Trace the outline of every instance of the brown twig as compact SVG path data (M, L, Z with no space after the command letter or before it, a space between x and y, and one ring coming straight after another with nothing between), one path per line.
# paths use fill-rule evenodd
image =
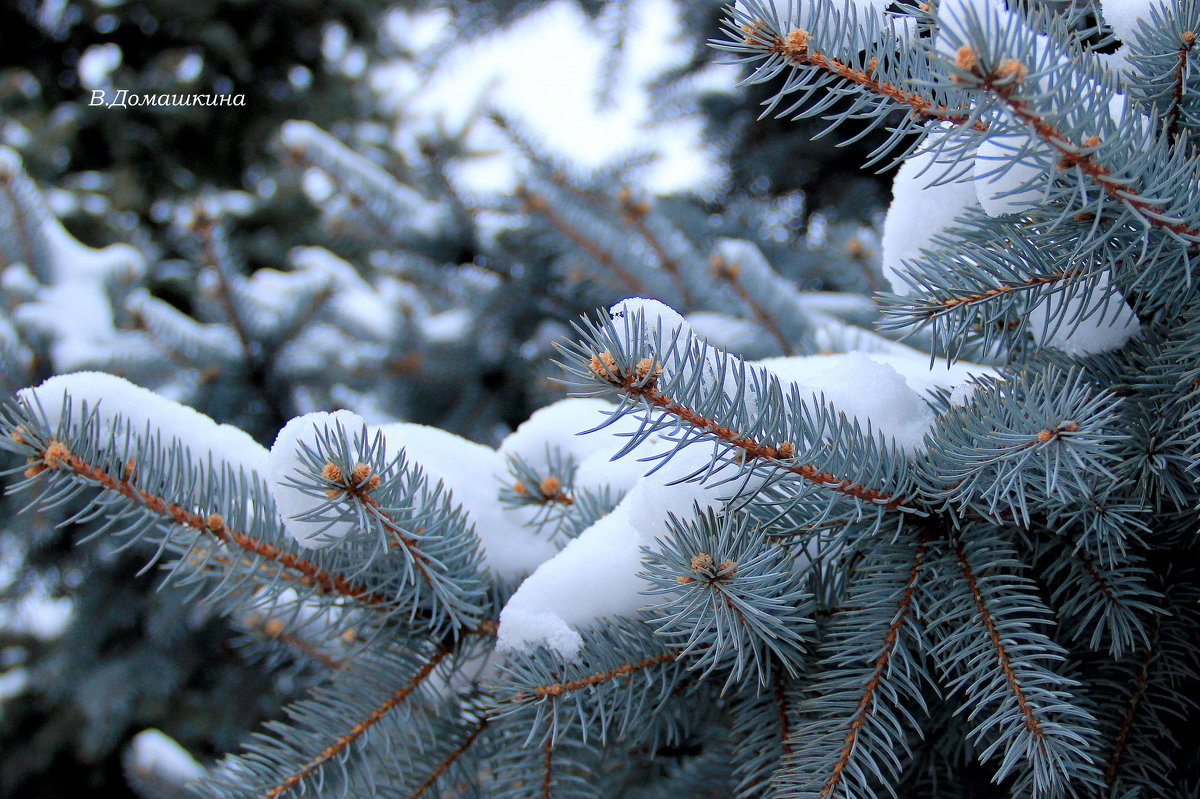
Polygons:
M288 632L280 619L256 617L256 613L242 619L248 628L266 637L283 643L307 657L317 661L329 668L335 670L348 669L347 663L323 651L309 641L293 633Z
M774 674L774 691L777 704L783 756L791 755L792 749L789 739L790 735L790 726L788 716L788 707L780 670L776 670Z
M933 316L945 310L983 302L1005 294L1052 284L1074 277L1082 272L1078 270L1073 270L1044 276L1032 276L1024 280L999 286L969 295L932 300L926 300L923 304L928 309L924 312L926 316Z
M233 300L231 287L224 269L217 254L214 238L215 222L204 215L199 215L193 226L200 238L204 261L215 270L217 278L217 295L223 309L240 343L248 367L252 372L261 366L258 356L255 352L243 319Z
M274 422L281 428L288 418L270 384L268 369L270 365L264 361L260 352L256 349L234 300L229 278L217 254L214 235L215 223L202 209L197 211L197 218L193 225L200 238L204 260L213 268L217 276L217 295L230 324L234 330L242 349L247 377L266 405Z
M1154 208L1155 203L1139 197L1112 174L1111 170L1095 161L1090 154L1080 151L1086 148L1070 141L1065 135L1030 108L1026 102L1013 96L1013 91L1020 81L996 82L997 75L983 76L982 88L991 91L1001 98L1014 116L1026 124L1044 141L1061 154L1060 167L1076 167L1100 186L1107 194L1122 201L1141 215L1149 224L1193 241L1200 241L1200 233L1181 222L1164 219ZM1094 139L1086 143L1086 147L1093 147L1100 142Z
M740 270L736 265L727 263L719 256L714 256L712 264L716 276L729 284L744 303L758 322L776 341L779 345L783 354L789 356L795 354L795 349L784 335L774 320L766 311L746 290L739 279Z
M533 687L530 692L521 692L514 695L513 699L519 701L532 698L554 698L570 692L608 681L662 664L674 661L677 655L672 652L664 652L659 654L645 657L633 662L601 672L563 683L555 683Z
M189 510L158 495L137 487L127 478L120 478L72 453L61 442L51 441L38 455L41 461L30 467L31 476L37 473L33 468L65 468L79 476L97 483L105 489L134 501L150 511L175 523L207 534L221 542L278 565L326 591L366 605L380 606L391 604L389 598L331 572L303 558L229 527L219 514Z
M977 582L976 576L960 543L956 547L956 554L973 599L989 637L1001 668L1023 716L1026 729L1041 743L1045 736L1038 719L1029 703L1013 669L1005 647L995 626L994 620L987 606Z
M871 93L909 107L913 116L919 120L937 119L961 125L971 121L970 114L943 106L936 105L929 99L921 95L875 78L872 71L858 70L844 63L816 51L808 46L808 32L799 29L791 31L785 38L767 34L761 27L743 26L747 42L765 45L769 52L780 55L795 65L818 68L860 87ZM987 124L978 120L972 123L972 129L987 130Z
M420 547L417 540L407 531L402 528L379 506L378 502L365 491L353 491L348 494L361 503L367 511L378 519L384 527L392 533L396 542L408 553L418 573L430 588L435 588L434 581L429 571L430 561L429 557Z
M1113 750L1108 760L1104 778L1106 787L1111 787L1140 701L1143 696L1149 668L1154 656L1159 632L1159 620L1156 615L1153 625L1151 636L1135 677L1133 688L1115 740Z
M37 270L34 261L34 255L32 243L26 226L28 222L27 218L16 194L11 184L11 179L7 178L0 181L5 193L7 202L13 209L15 223L9 227L17 231L25 267L37 277Z
M402 703L451 651L447 648L442 648L430 660L363 720L357 723L298 770L284 779L261 795L261 799L275 799L297 785L307 776L335 757L354 741L376 724L390 711Z
M649 209L645 203L634 200L631 192L627 189L622 189L618 196L618 200L621 206L622 216L646 242L656 257L661 267L670 275L684 305L690 307L694 301L680 272L680 267L677 261L669 255L662 243L646 223L646 219Z
M396 237L394 232L374 210L363 192L355 191L354 181L338 181L338 189L349 201L352 207L360 211L374 231L379 236L385 241L394 241ZM287 151L292 164L302 167L315 168L326 174L332 179L336 179L330 170L320 165L306 154L303 148L292 148ZM381 172L390 179L396 180L391 174L381 168Z
M790 458L786 450L793 449L790 444L775 446L765 445L691 409L658 390L654 379L636 373L620 374L614 368L615 363L611 355L606 352L592 357L589 369L593 375L620 389L629 396L641 398L654 407L689 424L742 451L745 459L768 459L778 461L778 468L799 476L809 482L853 498L879 505L890 510L903 508L907 500L903 497L856 484L849 480L818 470L810 464L795 464L787 462Z
M552 766L553 744L552 736L547 733L545 741L543 756L543 778L541 788L541 795L543 799L550 799L551 795L552 777Z
M1095 566L1091 557L1085 551L1078 551L1077 556L1083 564L1085 569L1096 584L1107 602L1114 605L1120 605L1120 601L1116 598L1104 577L1098 571Z
M477 721L471 731L439 764L431 773L427 779L421 783L408 799L417 799L427 790L434 785L441 776L474 742L487 727L489 722L486 716Z
M645 287L635 276L618 263L617 259L571 225L551 207L550 203L543 198L533 193L527 187L520 187L517 194L525 209L542 217L557 231L576 245L604 267L610 270L624 283L626 288L638 295L645 295Z
M821 799L829 796L841 780L843 772L850 760L858 734L870 710L874 692L878 687L899 637L899 631L910 609L920 570L927 548L927 541L923 539L917 548L895 617L889 626L882 650L876 659L874 670L859 700L836 763L829 778L825 783L819 795Z
M1174 82L1170 107L1167 113L1167 124L1166 129L1168 137L1173 138L1178 134L1178 126L1184 92L1188 57L1196 42L1196 34L1190 31L1183 33L1183 40L1178 53L1178 58L1174 76Z

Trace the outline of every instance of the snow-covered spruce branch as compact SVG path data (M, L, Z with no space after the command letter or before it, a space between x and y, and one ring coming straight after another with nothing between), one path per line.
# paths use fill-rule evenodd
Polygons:
M230 545L251 556L251 560L220 558L203 550L202 562L210 559L227 566L236 567L266 561L296 575L288 579L370 605L384 604L389 601L382 595L313 563L229 526L221 513L190 510L166 496L136 486L131 478L88 461L73 452L70 444L51 438L43 439L26 424L14 424L8 436L18 445L17 451L27 457L24 475L32 479L47 470L63 471L89 485L96 485L143 508L147 517L209 535L222 544ZM136 474L137 462L131 458L127 463L135 465L123 474Z
M378 557L388 549L376 539L334 551L301 554L294 540L282 535L269 489L259 474L267 473L267 452L239 430L216 424L201 415L106 374L85 374L52 379L37 389L25 391L4 413L5 447L27 457L26 478L48 477L45 502L60 502L91 486L101 490L78 516L85 518L104 512L113 531L133 541L141 541L177 558L170 566L174 578L186 583L200 580L214 597L233 595L240 586L265 579L264 572L331 607L341 604L384 611L365 620L376 620L400 613L412 618L429 611L412 576L381 565ZM411 485L424 490L424 481L417 475L408 477Z
M485 588L481 576L483 567L482 556L465 514L448 499L439 486L431 486L419 466L408 464L401 453L389 454L384 436L378 432L368 438L365 427L347 429L336 415L312 414L292 420L277 436L270 471L276 502L282 507L291 534L311 547L342 541L347 535L369 533L395 561L397 552L403 556L404 582L413 586L412 613L421 608L454 627L473 627L482 617Z
M681 317L662 306L642 306L630 303L615 308L616 316L603 318L599 325L581 330L585 338L568 351L575 359L567 365L572 382L581 390L596 392L597 386L622 398L621 414L648 410L657 417L646 421L630 445L661 429L680 430L677 449L702 437L724 445L725 452L714 451L714 464L735 460L750 470L760 461L765 471L791 474L810 484L882 509L895 510L906 505L902 488L906 477L903 462L895 458L894 465L873 476L871 484L854 474L863 463L849 457L858 449L874 449L876 441L848 428L822 409L814 411L797 390L787 394L778 378L766 370L756 369L697 340ZM848 450L830 455L822 437L828 428L831 438ZM696 475L712 471L701 468Z
M280 141L290 157L299 164L320 170L339 187L340 192L324 210L336 221L345 215L351 223L363 219L376 238L388 243L420 249L436 243L453 228L454 222L444 205L427 199L415 189L396 180L378 165L352 150L321 129L306 121L293 120L285 123L280 133ZM348 200L349 207L341 207Z
M876 156L904 152L883 237L888 332L912 334L919 351L844 323L845 298L814 297L788 284L803 268L744 241L757 235L708 216L683 237L670 201L559 178L534 164L519 234L551 233L552 251L514 291L562 277L585 292L617 263L660 301L688 293L692 308L633 298L579 327L581 341L565 347L569 385L587 395L539 410L495 449L413 423L369 421L349 412L300 416L265 454L167 403L109 409L128 387L107 384L101 406L79 377L25 392L68 421L49 423L29 401L11 411L6 446L30 459L28 482L49 485L46 503L67 505L85 489L100 497L71 518L158 547L174 578L211 593L271 651L337 658L286 720L215 771L219 796L483 794L498 797L737 795L851 799L890 795L1175 796L1197 767L1171 739L1194 721L1196 578L1180 566L1194 554L1200 355L1189 237L1170 226L1194 218L1194 76L1179 73L1195 3L1160 8L1135 27L1114 0L1098 9L1134 62L1094 50L1115 42L1076 8L943 0L936 7L754 1L732 12L725 48L746 59L753 80L780 80L767 105L893 129ZM315 201L330 222L350 222L384 276L307 250L290 273L242 273L230 252L226 295L277 373L321 392L339 380L374 381L391 358L415 354L448 374L456 392L471 394L469 337L485 328L494 291L476 272L442 292L440 267L376 249L422 250L423 232L380 229L408 195L377 165L301 123L283 136L312 150L306 168L353 189ZM173 348L184 361L245 360L208 259L193 325L138 296L144 326L207 344ZM733 319L768 351L802 354L753 362L717 347ZM273 355L275 330L304 338L311 319L347 334ZM423 348L434 309L466 313L434 350ZM61 398L64 386L88 401L88 422ZM422 282L426 307L389 280ZM384 377L382 408L406 390ZM306 407L332 407L332 391L308 397ZM281 284L294 309L269 302ZM926 349L978 362L931 360ZM711 281L714 253L727 278ZM527 206L534 195L556 219ZM387 305L389 324L369 325ZM192 427L223 445L188 437Z
M986 7L979 16L971 6L943 28L947 45L956 49L950 80L991 99L979 105L986 110L994 102L1057 153L1058 171L1065 176L1082 175L1147 223L1191 243L1200 242L1200 222L1178 193L1179 186L1194 184L1199 173L1185 164L1179 151L1173 152L1159 143L1147 124L1131 113L1128 104L1102 116L1088 113L1097 107L1112 108L1119 95L1054 51L1055 44L1028 27L1015 14L999 18L997 8ZM1104 162L1134 164L1144 174L1150 161L1160 169L1149 175L1151 186L1139 186L1140 180L1125 167L1120 175ZM1132 147L1143 152L1142 165L1129 158ZM1092 212L1102 214L1099 203ZM1091 131L1084 123L1093 122Z
M517 195L521 207L574 247L562 255L563 274L572 284L584 278L600 286L614 285L644 297L656 299L682 312L725 347L762 354L806 354L836 349L830 342L844 334L849 316L858 324L875 314L854 295L829 292L803 292L785 278L752 240L719 237L715 243L690 239L656 203L632 199L632 193L619 189L614 196L587 189L549 165L536 161ZM836 276L834 283L847 283L848 254L829 245L803 254L805 258ZM734 336L731 332L749 327L748 332Z

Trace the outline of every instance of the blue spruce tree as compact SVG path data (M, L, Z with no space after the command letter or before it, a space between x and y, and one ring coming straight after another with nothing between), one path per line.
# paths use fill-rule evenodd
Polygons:
M854 140L878 130L867 164L898 167L874 269L872 241L853 218L834 221L806 247L781 248L745 217L770 203L736 204L712 221L702 204L644 193L622 168L580 177L505 118L495 120L527 155L521 188L496 206L519 222L483 237L466 205L418 180L409 186L311 122L285 122L277 140L290 165L319 172L334 188L315 203L330 246L293 248L285 270L245 269L223 194L179 205L176 235L197 275L189 314L147 291L145 256L135 247L83 248L60 227L14 153L0 149L5 305L0 351L13 395L0 426L32 537L50 519L146 553L172 596L235 621L249 654L288 668L298 695L236 753L202 766L160 734L143 733L128 750L131 781L148 796L611 797L1184 797L1196 795L1200 761L1186 740L1199 676L1200 591L1194 561L1200 371L1192 268L1200 243L1200 178L1191 140L1199 3L1120 0L1076 3L943 0L935 4L743 0L726 10L711 45L744 67L772 116L813 118ZM509 416L482 390L498 374L521 384L534 413L502 437L493 423ZM105 321L100 330L71 324L71 301ZM464 238L488 258L449 269ZM268 449L250 436L275 420L286 421ZM22 389L45 359L61 374Z

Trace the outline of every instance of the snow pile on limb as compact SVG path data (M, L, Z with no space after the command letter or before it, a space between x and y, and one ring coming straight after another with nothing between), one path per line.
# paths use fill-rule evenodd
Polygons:
M130 742L123 758L126 774L132 784L150 789L156 789L166 795L169 789L179 790L188 783L201 779L207 772L178 742L156 729L146 729L134 736Z
M1035 342L1042 346L1054 348L1073 355L1087 355L1119 349L1140 332L1140 323L1121 293L1111 286L1108 274L1103 274L1087 292L1083 286L1049 294L1032 309L1026 319Z
M634 615L644 603L641 593L646 583L637 575L641 571L640 548L655 545L655 539L667 536L666 521L672 515L686 519L701 510L719 507L736 489L730 484L719 485L730 467L720 470L705 484L690 482L671 484L707 467L712 450L696 445L679 452L659 470L640 479L613 511L596 522L523 582L501 612L497 646L501 651L524 650L537 645L546 646L569 660L576 657L583 642L577 628L606 615Z
M572 458L576 467L571 483L576 486L592 489L607 487L622 493L630 490L653 465L645 462L645 458L664 451L671 443L658 435L638 445L636 452L628 457L617 457L641 424L638 419L628 415L613 419L615 406L604 400L589 398L571 398L554 403L537 411L502 442L498 450L502 459L518 458L540 471L548 471L555 456Z
M829 403L840 413L859 422L862 428L890 439L900 449L909 454L925 451L924 435L933 427L934 413L927 399L930 392L941 387L952 392L979 376L996 373L990 368L962 362L948 366L944 360L936 359L931 369L929 356L914 350L911 354L854 352L830 355L771 358L756 363L783 380L785 389L797 388L803 398L811 398L814 404Z
M1135 32L1141 19L1150 19L1150 11L1153 6L1166 4L1159 0L1100 0L1100 4L1105 21L1122 42L1130 42L1137 38Z
M368 426L364 419L348 410L331 413L314 412L293 419L281 430L270 451L269 484L288 534L304 547L316 548L334 545L356 529L356 523L349 519L332 521L313 518L330 503L325 493L300 487L312 481L304 451L321 454L324 443L337 428L365 443L381 436L385 460L390 462L402 454L407 465L420 467L432 486L440 483L449 493L452 504L461 506L481 542L488 567L499 577L512 578L528 572L556 552L554 544L523 524L519 516L502 508L498 496L505 465L497 451L440 429L407 422Z
M686 521L702 510L720 508L737 493L755 490L760 481L754 473L732 481L741 468L731 461L717 464L703 481L685 481L707 471L714 458L713 446L701 441L678 451L656 471L639 477L617 507L539 567L517 590L501 613L497 647L504 652L545 645L567 659L577 657L582 641L578 628L606 615L634 615L643 604L640 554L642 547L657 547L656 540L667 534L666 522L672 515ZM975 376L994 373L990 368L960 363L951 369L943 362L931 369L928 355L898 346L887 354L854 352L840 355L776 358L745 366L777 375L786 393L793 390L816 403L831 402L836 409L910 453L924 450L924 437L935 420L926 396L933 388L962 389ZM722 380L726 391L736 391L736 358L708 350L692 360L683 356L695 333L675 311L655 300L632 298L612 307L611 316L621 346L634 346L640 330L657 339L656 354L662 364L664 381L683 370L700 371L700 379L714 388ZM651 442L647 442L650 455L661 451ZM748 391L742 395L749 403L756 400ZM716 366L722 357L727 359L724 370ZM590 435L604 436L604 429Z
M98 425L101 438L122 431L127 424L131 434L146 442L159 436L164 443L174 438L189 457L189 461L196 470L226 466L232 472L266 474L267 451L239 428L214 422L210 417L116 376L99 372L78 372L49 378L37 387L23 389L17 393L18 399L44 418L51 428L57 429L65 424L77 429L89 417Z
M9 262L0 275L6 287L25 300L13 310L13 320L25 334L48 338L54 370L62 372L97 366L110 360L113 353L145 346L137 334L116 329L113 298L134 288L145 274L147 262L140 252L127 244L115 244L98 250L85 246L70 235L48 208L23 170L20 156L8 147L0 147L0 181L8 202L17 203L22 211L15 216L26 221L20 240L27 244L15 252L6 252L0 245L0 260Z
M945 167L937 164L937 150L926 148L916 152L903 163L894 178L893 199L885 218L881 242L883 275L896 293L905 293L909 289L903 277L905 261L917 258L925 251L933 248L932 238L953 226L954 220L966 211L979 205L976 190L972 182L958 180L938 181L944 178Z

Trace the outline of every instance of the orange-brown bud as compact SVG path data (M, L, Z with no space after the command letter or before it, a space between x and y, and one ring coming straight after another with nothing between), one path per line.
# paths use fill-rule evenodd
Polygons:
M997 76L1007 79L1011 78L1015 82L1019 82L1024 79L1028 73L1028 69L1023 63L1016 59L1006 58L1001 61L997 70Z
M562 490L562 483L560 479L552 475L543 478L539 484L539 490L543 498L548 499L552 499L558 497Z
M954 63L957 68L964 71L973 72L978 68L978 58L976 52L969 45L964 45L957 48Z
M786 35L784 42L784 52L790 57L798 59L805 59L808 55L808 41L809 33L802 29L794 29Z
M589 362L589 370L598 377L610 383L618 382L619 376L615 359L611 353L607 350L592 356Z
M43 455L43 463L49 468L57 468L63 465L72 456L70 451L63 443L56 441L52 441L47 447Z

